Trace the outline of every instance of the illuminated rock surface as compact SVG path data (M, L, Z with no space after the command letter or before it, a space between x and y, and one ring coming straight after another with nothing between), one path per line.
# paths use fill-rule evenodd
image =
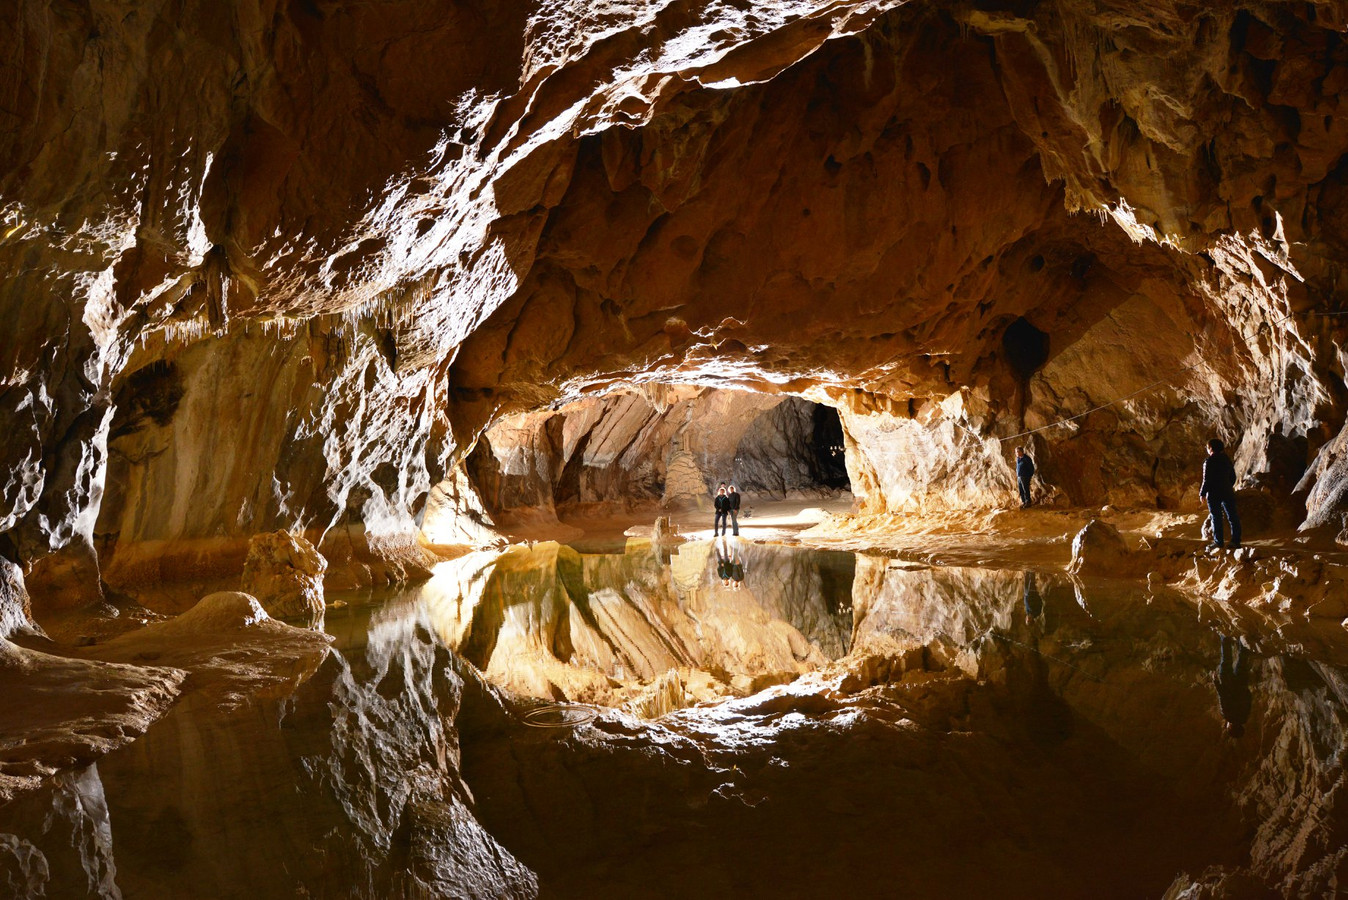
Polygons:
M241 582L242 592L254 595L269 613L277 617L321 616L325 608L322 577L328 562L302 537L297 537L282 531L254 537L250 542Z
M1001 504L1010 496L1008 435L1074 415L1074 423L1032 437L1046 495L1068 503L1176 505L1191 499L1195 448L1213 430L1230 438L1242 480L1284 497L1308 471L1298 522L1341 525L1339 433L1345 416L1337 311L1343 149L1341 12L1328 5L1042 4L1027 14L924 3L508 4L487 17L450 4L150 6L125 16L94 6L61 18L26 0L0 19L16 57L4 71L0 249L5 478L0 520L31 578L70 602L122 584L235 572L254 533L303 530L366 583L415 575L405 562L428 498L499 415L614 387L691 383L801 394L842 410L854 487L867 512Z
M856 891L929 895L1323 895L1337 890L1348 853L1340 808L1348 481L1342 259L1348 249L1348 14L1339 3L907 2L11 2L0 8L0 669L11 702L0 730L0 883L14 894L594 896L659 890L671 895L832 895L844 872ZM673 517L685 533L705 531L708 487L741 480L757 515L777 497L809 497L828 510L770 533L816 550L746 544L724 561L700 538L645 554L591 553L582 543L485 552L510 538L581 540ZM336 652L315 631L279 624L237 591L258 535L293 534L305 612L326 592L378 592L435 576L365 627L367 595L354 593ZM1201 554L1196 475L1208 437L1229 443L1241 490L1248 553ZM521 695L616 704L573 732L528 731L467 663ZM1242 638L1253 709L1243 738L1224 737L1212 683L1219 643ZM1037 510L1013 510L1015 446L1027 446L1037 463ZM1076 572L1130 576L1126 586L1066 582L1077 532ZM817 547L866 552L848 565L818 565ZM277 572L246 584L272 600Z

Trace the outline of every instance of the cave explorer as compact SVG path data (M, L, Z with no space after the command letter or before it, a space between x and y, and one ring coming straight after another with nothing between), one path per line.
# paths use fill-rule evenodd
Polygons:
M745 576L744 566L741 555L738 542L735 543L729 565L729 571L730 577L733 582L732 588L738 591L741 587Z
M735 485L731 484L728 490L727 497L729 501L728 509L733 529L733 535L738 537L738 514L741 504L741 497Z
M1250 664L1249 655L1244 646L1238 639L1222 636L1218 671L1214 674L1214 682L1218 695L1220 713L1224 720L1226 733L1234 739L1242 736L1252 708L1252 696L1249 684Z
M1035 473L1035 466L1033 460L1026 453L1023 447L1017 447L1015 452L1016 456L1016 474L1022 508L1028 508L1032 503L1032 499L1030 487L1030 480Z
M713 533L714 537L725 532L726 521L730 508L730 500L727 494L726 483L722 482L715 496L714 502L715 512Z
M1235 503L1235 490L1236 476L1233 464L1225 452L1223 441L1214 438L1207 443L1208 458L1204 461L1200 497L1206 504L1209 511L1212 530L1212 542L1207 549L1221 549L1224 545L1223 511L1231 527L1231 537L1230 548L1235 550L1241 547L1241 526Z

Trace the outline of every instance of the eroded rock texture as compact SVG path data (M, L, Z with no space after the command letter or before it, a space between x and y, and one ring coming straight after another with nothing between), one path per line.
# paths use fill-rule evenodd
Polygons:
M301 530L365 582L416 572L418 515L498 417L614 387L680 382L798 394L842 409L853 485L868 512L1003 502L1012 443L1032 442L1048 495L1068 502L1173 505L1188 499L1199 440L1216 431L1232 444L1243 481L1292 499L1298 521L1340 527L1344 455L1323 449L1343 429L1345 393L1338 312L1346 147L1344 13L1335 3L1042 3L1014 11L976 2L554 3L228 4L51 5L23 0L0 11L7 56L0 78L0 314L3 318L0 529L46 604L96 598L104 571L123 588L204 568L235 573L253 533ZM1069 417L1071 422L1021 439L1015 434Z
M325 608L322 577L328 565L317 550L304 539L282 531L256 536L250 541L249 554L245 562L242 584L243 591L257 598L269 614L282 617L313 617L320 621Z
M838 416L831 408L796 398L735 391L690 388L648 389L567 403L558 410L520 414L502 419L488 429L467 461L467 473L497 525L556 524L559 512L604 514L617 509L660 506L709 508L720 483L736 484L746 511L754 502L835 494L849 484L842 458L843 437ZM442 516L427 512L425 528L436 529Z

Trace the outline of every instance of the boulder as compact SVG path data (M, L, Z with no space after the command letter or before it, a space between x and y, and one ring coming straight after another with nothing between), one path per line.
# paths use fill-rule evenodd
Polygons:
M268 613L279 618L310 617L323 613L324 608L323 575L327 568L327 561L305 538L283 531L254 536L251 540L242 578L241 590L257 599Z
M1141 562L1138 555L1133 553L1116 527L1097 519L1092 519L1074 538L1072 544L1072 559L1068 570L1074 575L1093 576L1126 576L1135 574Z

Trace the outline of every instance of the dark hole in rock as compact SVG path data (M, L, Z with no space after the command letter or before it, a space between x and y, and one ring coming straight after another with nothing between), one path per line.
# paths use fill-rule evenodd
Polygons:
M836 409L819 403L814 407L812 415L813 423L812 445L814 453L815 473L816 480L825 487L836 489L851 489L845 461L844 435L840 417Z
M1026 380L1047 361L1049 350L1049 335L1037 328L1024 318L1020 317L1010 324L1004 334L1002 344L1008 364L1021 380Z
M184 386L177 367L172 362L157 360L131 374L116 392L114 402L116 413L110 437L114 438L140 429L150 424L164 426L170 422L184 394Z

